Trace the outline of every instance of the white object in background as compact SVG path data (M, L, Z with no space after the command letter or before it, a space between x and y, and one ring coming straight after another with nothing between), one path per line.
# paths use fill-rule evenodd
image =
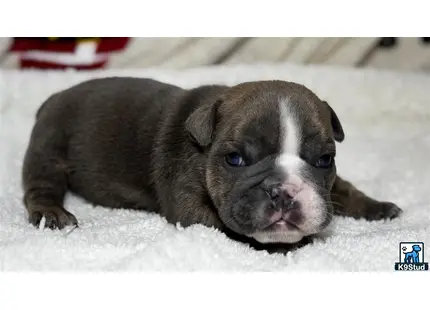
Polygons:
M96 56L97 48L97 42L93 41L83 41L79 43L78 43L75 49L75 54L76 58L80 60L89 63L93 62Z

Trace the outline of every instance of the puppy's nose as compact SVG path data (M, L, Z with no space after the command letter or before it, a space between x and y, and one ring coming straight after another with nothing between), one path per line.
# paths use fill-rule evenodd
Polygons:
M277 199L281 198L286 199L292 199L299 193L301 189L297 186L293 184L286 184L282 185L277 185L273 187L271 191L271 195L272 199Z
M272 201L275 203L271 206L277 210L282 210L282 212L288 212L298 206L297 202L296 202L287 190L282 187L284 186L278 185L280 186L273 187L271 191L271 195Z
M283 188L283 187L279 185L280 186L273 187L271 191L271 198L278 203L280 203L280 205L287 204L294 198L289 194L289 192L284 189Z
M282 191L281 186L282 185L278 184L274 186L273 186L271 190L270 195L273 201L274 200L278 200L282 195Z

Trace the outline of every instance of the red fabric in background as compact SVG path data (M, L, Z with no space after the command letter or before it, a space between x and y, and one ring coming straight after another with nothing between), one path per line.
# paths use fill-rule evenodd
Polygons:
M93 41L97 43L96 54L108 54L125 50L131 38L125 37L111 37L89 38L59 38L51 39L47 37L18 37L13 39L11 46L9 48L9 53L23 53L33 51L54 53L65 53L69 54L73 53L81 40L86 41ZM84 64L68 65L53 61L43 61L32 59L28 59L20 56L20 68L53 69L62 69L73 68L79 70L88 70L97 69L105 67L108 61L100 61L89 64Z
M38 61L21 59L20 62L20 67L21 69L26 68L36 68L42 70L49 70L53 69L64 70L69 68L73 68L77 70L89 70L100 69L104 68L107 63L106 61L104 62L99 62L94 64L88 65L64 65L52 62Z

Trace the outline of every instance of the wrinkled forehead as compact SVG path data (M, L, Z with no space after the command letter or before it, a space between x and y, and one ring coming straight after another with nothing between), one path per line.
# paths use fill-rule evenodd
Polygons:
M223 108L224 130L223 135L225 139L237 141L246 140L268 150L270 154L283 152L298 153L302 145L321 144L331 139L331 129L329 119L329 113L314 94L302 91L270 90L265 89L247 96L243 96L240 100L231 103Z
M282 98L278 104L278 108L280 127L279 135L281 148L281 153L299 154L302 149L308 149L313 147L317 151L322 145L333 142L332 130L330 120L330 113L320 104L313 102L299 101L295 101L290 98Z

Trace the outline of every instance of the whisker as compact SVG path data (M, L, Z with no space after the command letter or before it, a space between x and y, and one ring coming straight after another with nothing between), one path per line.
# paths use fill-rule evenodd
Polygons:
M331 192L319 194L324 198L331 197L343 197L346 195L339 194L335 192L331 191ZM327 192L327 189L326 189L322 187L317 184L313 184L316 188L321 189L323 191Z

